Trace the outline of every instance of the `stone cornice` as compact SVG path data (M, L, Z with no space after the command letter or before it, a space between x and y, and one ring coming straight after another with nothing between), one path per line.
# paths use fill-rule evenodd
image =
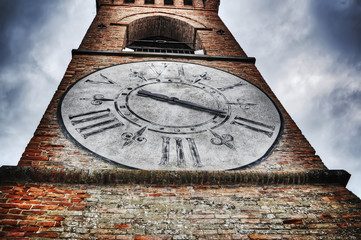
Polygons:
M103 185L122 184L138 184L164 186L194 185L219 186L246 185L256 185L260 186L275 185L294 185L317 184L340 184L345 187L351 175L347 172L343 170L328 170L302 171L286 171L282 172L276 171L248 171L243 170L237 171L160 171L128 170L121 169L111 170L96 170L74 169L50 168L42 168L7 166L0 167L0 183L11 182L17 182L21 183L26 182L61 183L74 184L99 184Z

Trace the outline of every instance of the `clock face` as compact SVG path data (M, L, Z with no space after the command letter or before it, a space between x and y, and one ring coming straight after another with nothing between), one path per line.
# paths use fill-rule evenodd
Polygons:
M59 119L63 130L73 141L100 158L129 168L153 170L226 170L243 168L267 158L278 141L282 131L283 122L279 110L268 96L258 88L245 80L229 73L217 69L195 64L177 62L149 61L118 65L97 71L81 79L70 87L61 100L58 111Z

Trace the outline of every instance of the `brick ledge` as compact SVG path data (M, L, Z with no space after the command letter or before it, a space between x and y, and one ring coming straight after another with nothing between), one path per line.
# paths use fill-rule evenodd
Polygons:
M97 170L75 169L47 168L22 167L12 166L2 166L0 169L0 183L9 182L36 182L82 184L104 184L108 185L115 184L138 184L164 186L189 185L263 185L293 185L316 184L339 184L346 186L351 175L346 170L326 170L302 171L288 171L284 172L274 171L199 171L156 171L134 170Z
M225 56L204 55L188 54L182 54L160 53L156 53L134 52L130 52L110 51L88 50L73 49L72 52L72 56L77 55L88 55L111 56L121 56L142 57L140 58L149 57L155 57L172 58L195 59L205 60L212 61L233 61L247 63L255 64L256 60L256 58L252 57L247 57Z

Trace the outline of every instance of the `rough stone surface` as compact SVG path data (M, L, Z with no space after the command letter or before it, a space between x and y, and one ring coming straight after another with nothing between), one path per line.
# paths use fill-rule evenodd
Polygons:
M361 239L361 205L359 199L346 189L338 185L321 185L317 186L303 185L293 186L287 185L263 187L257 186L195 186L161 187L142 185L100 186L95 185L21 184L1 184L0 190L0 237L5 238L19 237L24 238L92 239Z

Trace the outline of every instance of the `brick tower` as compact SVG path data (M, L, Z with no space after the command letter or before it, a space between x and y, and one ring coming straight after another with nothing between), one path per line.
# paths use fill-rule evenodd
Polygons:
M346 171L327 169L255 67L255 58L248 57L218 16L219 0L97 0L97 14L79 48L72 51L72 60L34 135L16 167L1 167L0 172L0 239L55 238L68 239L361 239L361 200L345 188L350 176Z

